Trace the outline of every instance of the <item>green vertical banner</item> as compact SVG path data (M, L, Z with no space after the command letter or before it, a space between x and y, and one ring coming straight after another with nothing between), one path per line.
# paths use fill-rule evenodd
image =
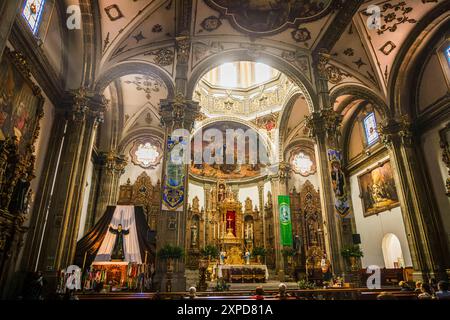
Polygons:
M293 246L292 229L291 217L290 206L290 196L280 195L278 197L279 212L280 230L281 246Z

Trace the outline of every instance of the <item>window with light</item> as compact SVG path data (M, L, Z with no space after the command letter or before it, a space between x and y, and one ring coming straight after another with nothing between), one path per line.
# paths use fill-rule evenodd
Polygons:
M309 155L306 154L302 152L300 152L294 157L293 162L294 170L303 175L306 175L313 171L313 166L314 164Z
M365 117L363 121L363 125L367 143L368 146L374 145L373 144L378 141L379 137L377 129L377 124L374 112L372 112L365 116Z
M144 144L140 144L135 152L136 160L144 167L149 167L152 165L156 164L157 161L160 155L156 147L151 144L151 143L148 142Z
M219 70L220 80L219 82L221 86L228 87L235 87L238 85L238 81L237 76L238 76L237 69L237 65L234 63L226 63L221 65Z
M445 53L447 62L450 68L450 45L449 45L446 50Z
M22 10L22 15L25 20L33 33L35 35L38 31L42 16L45 3L45 0L26 0L24 6Z

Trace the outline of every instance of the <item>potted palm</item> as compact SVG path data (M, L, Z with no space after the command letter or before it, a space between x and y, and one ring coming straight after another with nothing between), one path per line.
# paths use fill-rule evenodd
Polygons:
M265 248L261 247L254 247L252 251L252 255L256 257L258 263L261 263L263 257L264 258L266 256L267 252Z
M172 278L174 261L183 258L184 254L184 249L178 246L173 246L167 243L164 247L159 250L157 254L158 258L159 258L166 261L167 265L166 266L166 280L167 278L166 287L166 291L169 292L171 291L171 280Z
M358 245L354 245L352 246L347 246L342 249L341 252L342 257L344 257L350 265L352 271L356 271L357 269L357 265L358 259L364 256L362 251Z

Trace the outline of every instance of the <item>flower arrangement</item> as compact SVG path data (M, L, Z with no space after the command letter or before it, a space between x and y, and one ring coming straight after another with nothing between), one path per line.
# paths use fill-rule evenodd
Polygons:
M175 260L180 259L184 256L184 252L183 248L177 246L173 246L169 244L168 244L159 250L157 256L160 258L164 260L173 259Z
M210 245L208 245L201 249L200 254L205 258L211 259L212 258L217 258L219 255L219 250L216 246Z
M358 245L353 245L355 246L350 246L344 247L341 251L341 253L342 257L347 258L347 259L352 257L359 258L360 258L364 256L362 251Z
M298 281L298 285L299 289L303 290L308 289L315 289L315 283L309 281L305 279L302 279Z
M265 257L267 253L267 252L265 248L261 247L257 247L253 248L252 252L252 256L258 257L256 256Z

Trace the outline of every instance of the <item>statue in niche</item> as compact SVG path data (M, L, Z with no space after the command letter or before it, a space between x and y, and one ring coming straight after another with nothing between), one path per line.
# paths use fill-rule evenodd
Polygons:
M191 227L191 247L195 247L197 246L198 232L198 228L196 223L194 223Z
M245 239L248 240L253 240L253 225L252 221L247 221L245 224Z
M248 196L245 201L245 211L243 212L251 212L252 210L252 201Z
M193 198L192 211L197 212L199 212L199 198L196 196Z
M217 202L221 202L225 200L226 196L226 191L227 191L224 184L220 184L219 187L217 200L219 201Z

